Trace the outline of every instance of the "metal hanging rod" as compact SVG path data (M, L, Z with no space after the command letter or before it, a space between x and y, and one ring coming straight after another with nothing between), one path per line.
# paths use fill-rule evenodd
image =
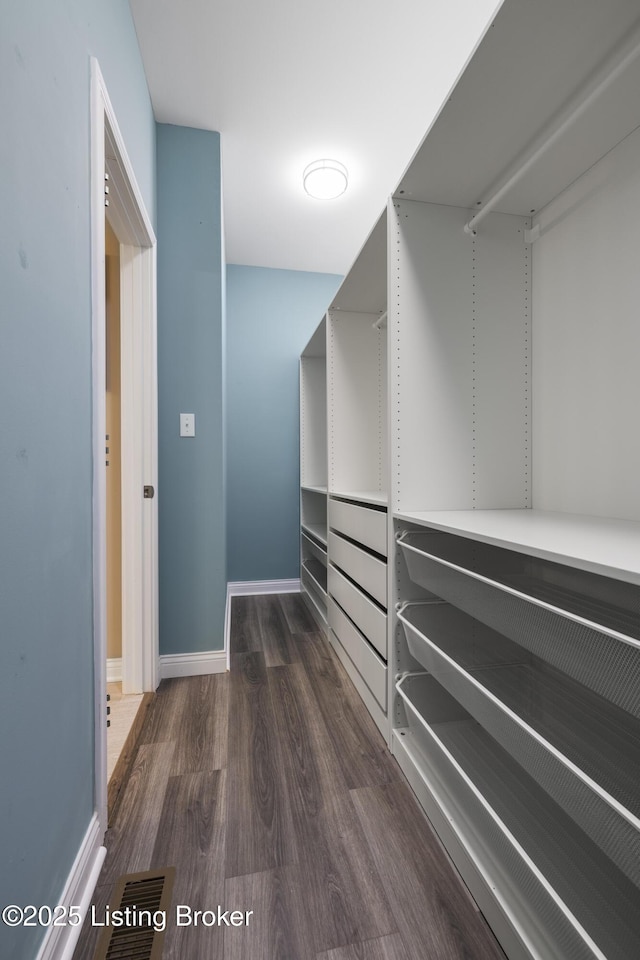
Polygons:
M624 43L596 74L586 88L586 95L573 97L558 119L546 127L542 135L545 139L533 151L516 171L500 186L467 223L464 228L467 234L475 236L479 224L500 201L522 178L549 148L565 134L608 87L612 85L640 54L640 29L637 28Z

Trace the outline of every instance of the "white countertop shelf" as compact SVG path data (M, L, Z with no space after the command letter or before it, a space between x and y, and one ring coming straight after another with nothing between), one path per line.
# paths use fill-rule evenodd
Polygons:
M393 514L396 518L564 564L590 572L640 585L640 523L622 520L526 509L510 510L440 511L425 511Z
M301 488L302 491L314 493L316 494L327 495L327 486L320 486L302 485Z

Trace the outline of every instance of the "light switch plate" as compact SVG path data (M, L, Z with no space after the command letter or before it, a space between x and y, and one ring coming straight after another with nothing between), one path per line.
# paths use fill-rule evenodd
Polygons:
M195 437L195 413L180 413L180 437Z

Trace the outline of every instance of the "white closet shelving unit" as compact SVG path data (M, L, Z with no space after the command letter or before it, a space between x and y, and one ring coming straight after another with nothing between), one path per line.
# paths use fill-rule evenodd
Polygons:
M511 960L626 960L640 956L640 390L640 294L640 8L635 0L505 0L390 199L385 216L377 224L323 320L326 367L327 604L329 636L430 819Z
M379 219L330 306L327 316L327 333L329 533L329 639L381 731L388 739L387 555L388 445L387 372L387 221L386 212Z
M301 527L301 590L314 615L321 625L326 625L327 619L327 398L326 375L326 323L323 319L302 354L300 362L300 447L301 479L300 505Z
M640 437L636 422L640 401L637 265L640 255L640 9L636 3L506 0L408 168L389 204L389 310L391 494L393 553L390 692L393 752L511 959L621 960L640 955Z
M387 652L387 543L388 455L386 285L387 211L383 212L301 358L301 413L302 593L327 622L329 639L385 737L389 738ZM325 549L321 559L318 555L320 542ZM319 521L316 510L324 511Z

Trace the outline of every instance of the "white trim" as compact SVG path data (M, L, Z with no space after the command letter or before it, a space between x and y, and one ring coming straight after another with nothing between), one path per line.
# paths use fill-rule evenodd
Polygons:
M251 581L231 582L227 583L227 596L279 594L282 593L293 593L300 592L300 579L292 579L288 580Z
M66 882L61 896L57 899L57 903L68 908L72 906L80 908L80 913L83 919L96 886L99 875L106 853L106 848L101 845L102 832L98 814L94 813ZM63 927L48 926L37 956L37 960L71 960L82 927L81 923L75 926L68 925Z
M93 614L94 646L95 804L102 832L107 830L107 763L106 740L106 572L106 478L102 465L104 461L106 412L105 383L105 229L104 184L105 128L104 88L97 61L91 60L91 265L92 325L93 489Z
M227 671L231 669L230 654L231 606L231 601L230 584L227 583L224 624L224 649L226 653Z
M105 423L105 169L109 172L109 220L121 245L121 318L124 332L122 353L123 393L123 460L126 482L123 486L123 692L154 691L158 683L157 548L157 500L142 500L142 485L151 484L157 488L157 455L156 272L155 237L96 58L91 58L91 235L93 466L93 576L94 648L95 805L102 832L107 832L106 689L106 488L104 465Z
M143 342L142 346L147 384L143 397L143 421L145 425L144 435L142 439L144 483L153 483L156 495L151 499L144 501L143 520L143 594L146 599L143 609L143 635L148 641L141 646L142 660L142 673L145 691L154 693L160 681L159 656L159 590L158 515L158 429L157 336L157 248L155 244L141 251L140 261L143 266L144 283L141 289L143 315L147 321L143 326Z
M106 682L109 683L122 682L122 657L118 658L108 658L106 662Z
M138 300L140 285L143 281L139 260L140 247L120 243L121 373L121 479L122 539L122 629L123 693L138 694L145 690L142 672L142 645L139 638L143 637L143 584L144 580L142 488L145 482L142 458L143 421L140 361L143 354L141 312Z
M227 654L225 650L199 652L197 653L160 655L160 677L163 679L221 673L227 671Z
M156 247L156 237L124 143L110 99L96 59L91 57L92 75L98 85L104 111L105 135L109 158L106 162L110 176L110 221L118 238L123 242L143 248ZM102 180L103 170L101 169L100 189L105 184Z

